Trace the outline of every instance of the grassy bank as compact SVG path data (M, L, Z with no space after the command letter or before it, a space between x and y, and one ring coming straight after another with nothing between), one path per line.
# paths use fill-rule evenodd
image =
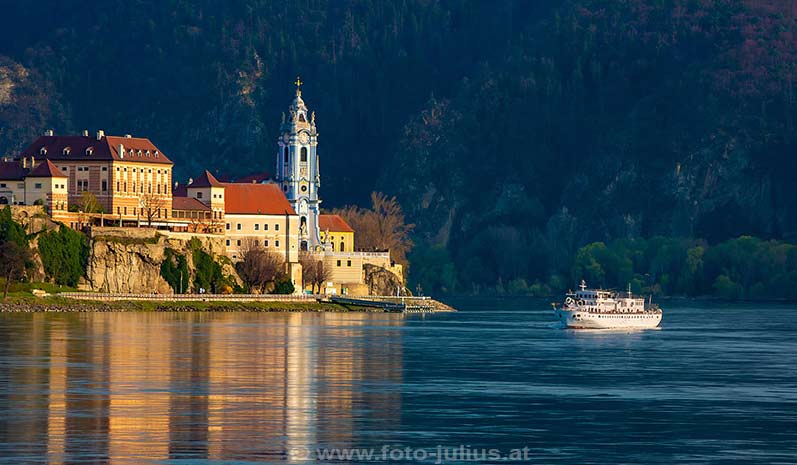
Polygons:
M340 312L381 312L381 310L367 307L349 307L333 303L312 301L304 302L205 302L201 301L181 302L157 301L119 301L105 302L71 299L55 296L41 298L19 293L9 296L5 303L0 303L0 312L159 312Z

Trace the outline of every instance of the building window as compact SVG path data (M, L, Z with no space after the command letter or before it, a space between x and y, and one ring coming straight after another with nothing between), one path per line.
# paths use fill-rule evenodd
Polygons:
M127 208L125 205L124 210L124 215L127 215Z
M107 170L107 167L102 167L102 171L105 172L107 172L108 168Z
M259 246L259 240L255 239L254 242L254 246L257 247Z
M35 189L40 189L42 188L42 184L40 183L35 183Z
M340 252L344 252L345 250L345 246L344 242L341 242L340 245L339 250Z
M279 231L280 227L279 229L279 224L275 224L274 230L277 231Z
M117 181L116 186L116 191L120 191L120 183L121 182Z
M237 223L236 228L236 229L240 231L241 229L242 231L242 225L241 223Z
M332 250L333 251L335 251L335 244L333 243L331 244Z
M264 224L263 226L263 230L266 231L268 231L269 227L268 228L268 224Z
M347 267L351 267L351 260L347 260Z
M231 227L230 223L226 223L226 230L230 230L231 228Z
M0 188L5 188L7 187L5 183L0 183Z
M237 246L239 246L240 248L241 244L241 240L237 240L236 242Z
M107 192L108 188L108 183L106 180L102 180L101 184L101 188L102 192Z
M303 162L307 162L307 149L306 147L302 147L301 149L300 156L300 161Z
M278 247L276 248L280 247L280 242L279 240L275 240L275 247Z
M257 231L259 230L259 224L254 224L254 230Z
M269 240L264 240L264 247L268 247L269 245Z
M337 267L341 267L341 260L337 260Z
M228 246L229 247L231 242L228 238L226 241L226 246Z
M202 192L197 192L196 194L196 198L198 199L202 199Z

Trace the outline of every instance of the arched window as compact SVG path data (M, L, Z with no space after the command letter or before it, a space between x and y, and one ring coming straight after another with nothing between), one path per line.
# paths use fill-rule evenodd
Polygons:
M340 242L340 246L339 250L340 252L344 252L345 250L345 246L344 242Z
M284 163L286 163L288 162L289 150L287 146L285 146L284 149Z
M300 154L300 161L303 162L307 162L307 148L302 146Z

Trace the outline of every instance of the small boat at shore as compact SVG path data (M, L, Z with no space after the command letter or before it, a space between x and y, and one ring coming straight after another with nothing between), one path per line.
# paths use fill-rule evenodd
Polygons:
M593 289L588 289L586 283L582 280L577 292L568 291L563 304L552 304L556 316L567 328L582 329L646 329L655 328L661 323L663 311L657 306L649 300L646 304L644 297L633 296L629 285L628 291L624 293L609 290Z

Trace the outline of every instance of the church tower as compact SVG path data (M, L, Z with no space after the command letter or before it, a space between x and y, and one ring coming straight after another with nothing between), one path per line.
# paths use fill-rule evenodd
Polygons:
M318 189L320 185L319 165L317 153L317 135L314 112L308 114L308 110L303 100L300 87L302 83L298 77L296 81L296 95L289 109L288 117L283 112L278 143L278 150L276 168L276 180L281 186L288 200L300 218L299 240L300 250L316 250L322 246L319 228L319 208L321 201L318 195Z

